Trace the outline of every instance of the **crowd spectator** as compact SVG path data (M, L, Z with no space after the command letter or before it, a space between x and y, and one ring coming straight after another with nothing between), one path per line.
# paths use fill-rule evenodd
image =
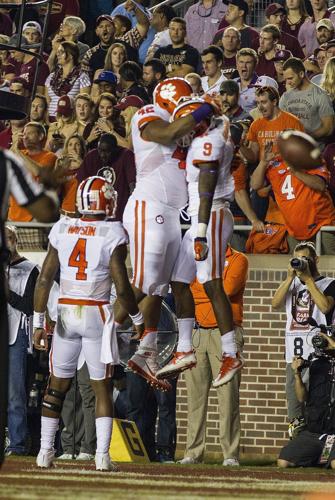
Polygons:
M280 50L275 53L273 60L273 61L276 73L275 79L278 84L278 89L280 96L286 91L286 83L284 75L283 66L285 62L286 61L290 58L292 57L292 53L290 51L286 50Z
M231 77L236 69L236 56L240 48L241 42L241 35L239 30L232 26L224 29L221 40L224 58L223 61L223 74L227 76L227 78Z
M306 57L308 57L313 54L313 51L318 47L317 32L316 28L319 21L323 19L329 19L334 25L335 21L335 14L330 12L328 9L328 0L311 0L311 4L313 12L312 18L307 18L301 26L299 30L298 39L299 42L304 51Z
M5 149L9 149L13 147L18 148L23 148L22 139L22 134L24 127L27 122L26 118L19 120L9 120L9 124L6 127L0 134L0 147Z
M77 131L78 127L75 119L74 102L68 95L65 95L58 100L55 119L57 120L51 123L48 130L47 143L47 148L56 153L61 151L67 138Z
M30 121L37 122L43 125L47 133L48 131L49 124L48 113L48 105L47 100L45 96L41 94L35 94L35 96L31 103L30 116Z
M135 95L128 95L130 96L123 97L120 101L115 107L116 110L120 112L120 116L123 121L124 126L125 130L125 138L119 134L114 130L113 134L117 139L118 145L132 150L131 122L132 118L137 111L145 105L142 99Z
M172 44L172 42L169 31L169 24L172 19L176 17L175 9L169 5L160 5L155 8L152 17L151 22L151 26L155 29L156 33L152 42L147 51L146 61L151 60L154 56L155 52L160 48Z
M334 112L330 96L322 89L313 83L307 78L305 69L302 61L297 58L290 58L283 64L284 75L288 90L282 95L279 105L282 110L290 112L299 118L304 126L305 130L318 141L324 141L327 137L331 135L334 129Z
M48 60L48 64L50 71L54 70L57 63L57 51L61 42L66 41L73 42L77 44L79 51L79 60L81 60L89 48L89 46L78 39L85 33L86 27L85 22L81 18L74 16L67 16L59 27L59 31L57 35L53 38L52 43L52 49L49 56Z
M204 75L201 80L202 84L202 88L205 93L209 95L214 96L219 93L221 83L227 79L223 72L223 54L222 50L218 47L214 45L211 45L203 51L201 55L201 59L203 68Z
M186 27L186 23L184 19L177 17L171 20L169 24L169 32L172 43L169 45L160 48L155 52L154 57L160 60L165 65L168 77L183 77L188 73L197 71L200 61L199 52L193 47L186 43L187 34Z
M97 70L94 76L95 81L101 74L101 73L106 71L111 72L116 76L118 82L120 78L119 71L121 66L127 59L127 51L124 45L119 42L114 42L109 48L106 55L105 60L104 66L103 70Z
M15 78L11 80L9 87L9 91L15 94L25 97L29 97L30 95L29 88L28 84L26 80L20 77L15 77Z
M119 77L119 73L117 76L113 71L105 70L101 71L99 70L95 73L99 75L94 79L91 92L92 101L96 102L99 97L103 93L109 93L115 96L117 95L117 84Z
M260 44L258 52L258 61L257 65L255 69L256 73L260 75L266 75L276 79L276 71L274 65L274 58L277 50L277 45L279 41L281 36L280 31L278 27L270 24L263 27L260 33L259 44Z
M55 119L57 104L60 97L65 96L75 98L78 93L90 93L91 82L87 74L83 71L81 69L79 58L79 50L77 45L73 42L61 42L57 51L57 60L58 64L54 72L49 75L45 83L48 101L49 101L49 116L51 119Z
M327 92L331 99L334 107L335 95L335 78L334 80L335 72L335 58L333 57L329 59L328 60L325 65L320 84L321 88L322 88Z
M27 168L36 178L39 174L39 167L54 167L57 158L55 154L44 148L46 139L46 132L43 126L37 122L29 122L24 126L23 133L23 150L19 149L18 145L13 145L11 149L20 157L23 159ZM11 197L8 215L8 220L15 221L28 222L32 220L32 216L30 212L23 207L19 206L13 197Z
M305 0L286 0L285 3L286 11L286 15L282 21L282 28L284 32L288 33L297 38L301 27L304 23L307 18L308 18L308 14L305 5Z
M36 265L18 253L17 248L17 231L15 227L7 225L5 230L7 246L10 254L9 263L7 269L8 291L9 343L9 358L8 415L7 424L10 443L6 450L6 455L26 455L29 450L26 446L28 430L27 421L27 404L26 377L28 348L31 347L33 304L34 289L39 272Z
M148 102L148 96L147 92L145 88L142 84L142 71L140 66L136 63L132 61L126 61L121 65L120 70L120 83L121 97L127 97L125 96L135 95L142 99L145 104Z
M114 187L118 194L117 210L115 220L122 220L123 212L128 199L135 186L136 174L134 155L131 151L125 148L118 146L115 136L108 134L103 134L98 143L98 147L88 152L77 174L77 180L80 182L90 176L95 175L103 176L111 180L115 179Z
M322 86L320 85L321 83L323 78L323 74L327 60L327 52L324 47L320 47L314 51L314 55L313 60L314 58L314 63L312 69L314 76L311 77L311 82L317 85ZM308 67L306 65L306 60L304 63L306 69L308 70Z
M216 32L218 31L220 22L227 10L227 5L221 0L218 1L214 0L200 0L189 7L184 17L188 35L187 39L189 44L193 47L197 49L200 53L210 45Z
M221 36L224 29L228 26L232 26L238 29L241 35L240 48L251 48L257 51L259 44L259 36L258 32L255 28L251 27L246 24L246 19L248 15L249 11L248 3L244 0L230 0L228 6L227 11L219 26L219 30L216 36Z
M0 50L0 86L2 87L7 85L15 76L15 65L11 62L10 57L10 51L2 47ZM0 34L0 44L7 45L9 44L9 40L10 38L6 35Z
M109 93L104 93L99 96L91 121L86 125L83 134L83 136L87 143L88 149L96 148L100 137L104 133L110 133L115 130L122 135L122 130L119 124L118 115L114 108L117 102L116 97Z
M200 77L198 73L191 72L193 73L188 73L185 77L185 78L189 83L191 85L192 89L194 95L199 96L203 94L202 83L201 77Z
M75 119L77 128L77 132L82 135L86 126L91 120L93 115L94 103L89 94L78 94L74 100L75 104Z
M304 53L299 44L296 37L286 32L282 29L283 21L285 18L285 8L281 4L277 3L273 3L268 6L266 10L266 17L269 24L277 26L280 32L280 36L278 40L276 45L278 50L287 50L291 52L293 56L298 57L304 59Z
M165 66L159 59L153 58L144 63L143 67L142 76L143 83L146 89L150 102L152 102L152 98L154 89L159 82L166 78L166 71Z

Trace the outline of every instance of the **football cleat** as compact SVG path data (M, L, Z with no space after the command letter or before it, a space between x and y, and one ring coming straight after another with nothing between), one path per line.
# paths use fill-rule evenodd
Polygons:
M82 452L80 452L78 456L77 455L76 460L83 461L89 461L94 459L95 458L93 454Z
M41 449L36 459L36 463L38 467L43 468L49 468L53 467L53 462L55 458L55 453L54 449L44 450L46 449Z
M95 456L95 460L96 468L97 471L112 472L119 472L120 469L119 469L118 465L111 461L110 457L108 452L104 453L99 453L97 452Z
M218 376L214 379L212 383L213 387L218 387L225 384L229 382L239 370L241 370L244 365L244 361L238 352L237 357L232 357L223 353L222 360L220 370Z
M196 366L196 359L195 355L193 351L187 352L176 352L173 357L163 368L159 369L156 373L156 379L175 377L180 373L188 369L192 368Z
M130 359L127 365L130 370L138 375L142 377L155 389L163 391L168 391L172 389L170 383L165 380L158 380L156 377L156 373L158 370L157 355L157 351L149 348L142 348L140 347L134 355Z
M240 465L239 461L235 458L227 458L229 459L224 459L223 464L221 465L226 466L231 466L237 467L235 466L240 466Z

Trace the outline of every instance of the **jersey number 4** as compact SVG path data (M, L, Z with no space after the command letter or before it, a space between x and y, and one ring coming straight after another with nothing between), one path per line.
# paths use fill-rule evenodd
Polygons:
M88 266L88 263L86 259L86 247L87 239L79 238L73 249L69 258L68 265L69 267L73 267L77 268L76 279L79 280L87 280L86 270Z
M285 178L281 188L281 193L285 195L287 200L295 199L294 188L293 190L292 181L292 177L289 173Z

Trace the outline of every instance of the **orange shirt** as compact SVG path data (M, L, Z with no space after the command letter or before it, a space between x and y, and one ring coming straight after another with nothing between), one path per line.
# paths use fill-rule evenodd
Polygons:
M295 238L301 240L312 238L323 225L335 225L335 209L330 195L328 191L320 192L312 189L294 175L283 161L272 161L269 165L266 171L266 176L271 184L278 206L285 220L289 234ZM311 175L316 175L324 179L328 185L330 174L328 169L324 166L305 172Z
M260 150L260 158L263 158L265 145L270 142L274 143L273 151L276 155L278 153L277 144L277 139L280 133L287 129L292 129L302 131L304 131L304 127L298 118L290 113L283 111L281 111L276 119L270 120L263 118L256 119L250 126L247 137L248 141L250 141L258 143Z
M245 189L247 189L247 185L248 175L247 168L244 162L241 159L240 161L237 159L234 164L234 168L231 169L231 173L234 179L235 191L239 191Z
M10 197L8 217L8 220L20 222L28 222L32 220L32 216L29 211L22 207L18 205L15 199L11 195ZM40 166L53 167L55 164L57 157L55 154L49 151L43 150L40 152L35 154L31 154L26 150L21 150L22 153L30 158L34 161Z
M243 319L243 296L247 278L248 270L248 259L244 254L235 250L228 246L226 254L226 258L223 276L223 281L224 289L230 300L232 307L234 324L241 326ZM213 328L217 327L216 318L210 301L202 285L196 279L191 285L191 289L195 303L195 311L196 319L200 326L208 328Z
M61 206L62 210L67 212L76 213L76 195L78 186L78 182L76 178L76 170L74 175L70 176L68 180L64 183L62 191L63 196L63 200Z

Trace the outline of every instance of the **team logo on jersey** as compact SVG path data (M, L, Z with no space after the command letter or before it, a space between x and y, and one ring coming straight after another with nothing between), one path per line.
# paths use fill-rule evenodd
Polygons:
M167 83L161 87L160 92L161 97L164 99L172 100L176 95L176 86L172 83Z
M155 219L158 224L163 224L164 222L164 217L161 215L157 215Z
M109 183L113 186L116 180L116 176L115 171L112 167L108 166L105 166L98 170L98 171L96 175L104 177L107 181Z

